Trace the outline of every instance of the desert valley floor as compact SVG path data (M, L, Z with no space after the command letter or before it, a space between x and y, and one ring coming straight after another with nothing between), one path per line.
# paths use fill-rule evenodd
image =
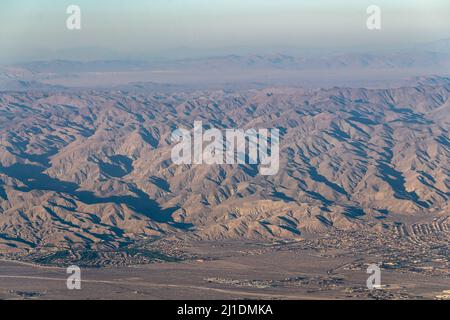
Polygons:
M95 257L86 253L83 258L73 256L73 262L83 266L81 290L68 290L66 284L66 271L67 259L60 261L55 253L42 254L38 264L29 259L8 260L3 258L0 262L0 299L204 299L206 295L210 299L441 299L447 298L450 285L448 257L449 231L432 234L398 238L395 233L389 233L384 237L366 236L360 233L352 234L340 233L308 241L277 243L262 243L242 241L201 242L169 241L157 244L143 244L147 249L138 250L124 249L124 254L117 256L105 254ZM367 264L378 263L382 271L381 289L368 290L366 286ZM150 253L156 254L164 249L165 254L147 259Z

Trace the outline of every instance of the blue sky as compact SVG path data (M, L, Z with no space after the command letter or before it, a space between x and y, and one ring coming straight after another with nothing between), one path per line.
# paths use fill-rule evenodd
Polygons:
M431 41L450 37L450 0L350 0L346 1L326 0L141 0L124 1L120 0L1 0L0 5L0 40L2 44L0 59L25 56L44 56L50 50L57 51L80 47L101 47L120 52L153 53L180 47L188 47L200 50L211 48L230 47L264 47L278 52L284 47L361 47L373 45L386 46L411 42ZM367 17L366 8L373 3L382 8L382 31L369 32L364 25ZM70 31L66 29L65 22L67 18L66 9L69 4L80 5L82 12L82 31Z

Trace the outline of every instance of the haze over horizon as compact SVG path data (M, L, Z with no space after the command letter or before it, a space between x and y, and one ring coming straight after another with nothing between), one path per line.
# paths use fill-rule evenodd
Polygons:
M374 32L366 29L367 7L373 3L369 1L348 1L344 4L329 0L311 1L283 0L283 6L278 1L260 0L239 1L235 0L217 0L213 1L197 0L148 1L138 0L126 5L117 0L107 1L59 1L43 0L38 3L28 0L15 1L5 0L0 5L0 38L3 50L0 54L0 63L28 60L50 59L66 56L69 52L87 58L147 58L162 57L183 49L185 54L206 55L213 53L252 52L275 52L290 49L305 49L310 48L323 49L344 48L348 49L400 47L449 38L450 22L447 15L450 11L450 2L443 0L429 1L419 0L390 2L386 0L376 1L382 10L382 29ZM80 5L82 17L82 30L71 31L66 28L67 7L72 4Z

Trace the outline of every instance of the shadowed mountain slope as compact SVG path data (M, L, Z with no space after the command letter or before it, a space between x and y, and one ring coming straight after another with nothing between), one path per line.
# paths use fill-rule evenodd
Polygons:
M416 86L379 90L341 88L323 89L279 88L230 93L221 91L164 94L116 91L54 92L0 92L0 249L4 250L48 246L94 247L100 245L115 247L142 238L175 234L204 239L238 238L293 239L319 233L331 228L344 229L368 228L375 232L402 222L429 221L449 215L450 161L450 83L443 77L438 84L429 85L425 80ZM202 120L204 126L222 129L279 128L282 134L280 149L280 170L276 176L262 176L253 165L206 165L178 166L171 162L171 132L180 126L191 130L195 120Z

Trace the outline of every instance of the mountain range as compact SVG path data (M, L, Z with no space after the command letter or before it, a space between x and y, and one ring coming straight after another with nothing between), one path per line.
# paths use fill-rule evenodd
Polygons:
M278 87L229 91L207 90L166 92L122 90L56 90L0 91L0 250L12 252L44 247L83 248L116 247L142 239L172 236L203 240L214 239L302 239L318 235L329 230L364 230L382 232L398 225L439 220L446 224L450 213L450 143L449 134L450 112L450 82L448 78L417 78L407 86L382 89L335 87L318 89L294 87ZM207 127L223 129L278 128L281 132L279 173L273 176L261 176L256 165L176 165L171 160L171 133L177 128L191 129L198 119ZM30 67L19 72L38 72ZM291 59L283 58L283 64Z

